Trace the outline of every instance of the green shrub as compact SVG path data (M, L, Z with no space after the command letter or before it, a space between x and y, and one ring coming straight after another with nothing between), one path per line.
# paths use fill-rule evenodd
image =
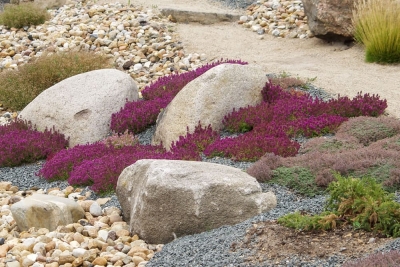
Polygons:
M105 68L112 66L108 59L104 55L87 52L72 52L68 53L64 53L43 55L35 61L19 66L19 70L4 71L0 73L0 102L7 108L14 110L21 110L43 91L57 83L65 79L75 75L93 70Z
M315 176L311 173L309 169L300 167L279 167L273 171L272 178L268 183L274 183L282 185L295 190L299 193L303 195L310 196L314 196L319 193L322 193L322 189L317 186L315 182Z
M317 230L322 229L326 230L333 229L341 225L346 224L353 225L353 229L361 229L389 236L400 237L400 204L394 201L394 195L384 191L381 184L378 184L372 177L364 177L360 179L351 177L346 178L338 174L334 174L337 181L331 183L328 187L329 197L326 203L326 211L319 215L310 216L297 213L286 215L278 219L278 222L288 227L306 230Z
M49 14L46 10L39 7L33 3L23 3L19 5L13 5L9 4L4 7L4 11L0 15L0 24L4 25L10 28L12 27L17 28L21 28L25 26L38 25L43 23L50 18Z
M400 2L395 0L360 0L354 4L356 5L353 11L353 18L354 36L356 40L364 45L366 50L366 62L392 63L396 63L400 62L400 30L399 26L400 22Z

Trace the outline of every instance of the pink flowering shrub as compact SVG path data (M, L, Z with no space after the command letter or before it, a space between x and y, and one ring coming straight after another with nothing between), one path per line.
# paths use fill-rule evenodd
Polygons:
M112 154L116 149L113 147L108 147L107 145L100 143L93 143L95 144L82 145L78 145L72 148L62 150L48 160L46 162L43 167L39 170L38 175L50 181L55 180L67 180L73 168L78 165L85 160L92 160L103 156L108 154Z
M110 153L91 160L88 159L81 162L73 168L68 179L70 185L90 186L92 190L98 193L107 193L115 190L119 176L123 170L123 169L141 159L174 159L173 155L165 151L161 146L138 145L136 146L128 146L114 150Z
M346 262L341 266L346 267L383 267L396 266L400 266L400 252L397 250L391 250L393 251L385 252L378 252L370 255L363 259L353 260L355 261L348 261Z
M68 140L66 140L63 134L61 134L54 129L47 129L43 132L37 131L32 125L21 120L16 120L7 125L0 126L0 167L8 166L9 167L21 165L21 164L34 162L41 159L44 159L56 153L60 150L68 146Z
M210 145L204 150L204 154L208 157L227 157L237 161L256 161L266 153L274 153L274 154L286 157L296 155L300 147L298 143L289 139L288 137L283 135L279 136L274 136L263 133L254 133L249 132L234 138L227 138L216 141Z
M143 131L156 122L157 117L161 110L169 104L173 97L168 96L164 98L158 98L146 101L128 102L125 105L119 112L112 114L110 128L115 132L119 133L123 133L127 131L134 134L139 133Z
M175 96L184 86L210 69L218 65L225 63L238 64L244 65L248 63L238 60L222 60L207 64L189 72L172 74L168 76L161 77L141 91L144 101L131 102L127 102L123 108L119 112L112 114L110 129L118 133L122 133L127 130L131 133L139 133L155 123L159 113L163 109L170 103Z
M176 158L183 160L196 160L200 161L201 159L200 153L204 151L209 145L219 139L219 134L215 131L212 130L211 125L207 126L208 127L202 128L200 121L195 128L193 133L190 133L189 128L187 128L187 132L186 136L180 136L178 141L172 143L171 147L171 151Z

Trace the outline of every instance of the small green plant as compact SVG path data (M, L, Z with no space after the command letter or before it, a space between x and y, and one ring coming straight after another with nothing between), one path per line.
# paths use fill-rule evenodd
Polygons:
M357 41L365 46L366 52L366 62L391 63L400 63L400 29L398 26L400 23L400 2L395 0L360 0L355 3L355 7L353 11L353 20L354 36Z
M314 196L319 193L320 193L324 190L318 187L315 182L315 176L311 173L309 169L301 167L279 167L273 171L272 179L268 183L276 183L287 187L295 190L299 193L303 195L310 196Z
M394 195L387 192L383 189L381 184L377 183L372 177L364 177L360 179L351 177L347 178L335 173L336 181L331 183L328 187L329 197L326 204L325 211L321 214L312 216L295 213L286 215L278 219L278 222L288 227L305 230L317 230L322 229L327 230L334 229L340 225L347 224L353 225L354 229L361 229L389 236L400 237L400 204L394 201Z
M4 10L0 15L0 24L4 25L10 28L12 27L17 28L21 28L25 26L38 25L43 23L50 18L50 14L46 10L39 7L33 3L22 3L19 5L5 5Z
M93 70L111 67L110 60L103 55L86 52L72 52L70 53L61 53L41 56L37 60L21 66L16 70L4 71L0 73L0 100L5 107L16 111L21 110L43 91L57 83L65 79L75 75Z

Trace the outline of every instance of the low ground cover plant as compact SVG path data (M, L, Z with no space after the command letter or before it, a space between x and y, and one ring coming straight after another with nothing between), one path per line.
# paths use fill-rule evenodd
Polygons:
M400 252L397 250L391 250L393 251L385 252L378 252L370 255L362 259L359 259L355 261L350 261L346 262L341 266L344 267L391 267L400 266Z
M271 182L286 185L300 192L308 192L308 194L317 194L327 187L334 179L333 171L345 176L351 175L357 177L368 176L375 177L378 183L382 183L385 189L392 192L400 188L400 165L398 161L400 149L400 133L396 133L400 122L396 119L388 117L380 117L376 118L366 117L352 118L340 126L335 136L314 138L304 144L296 157L290 157L284 158L276 155L266 154L246 171L260 182ZM285 177L281 175L282 170L297 168L299 167L307 169L308 179L313 180L317 187L316 188L296 183L289 184L285 181ZM379 129L390 129L385 131L379 131ZM360 127L366 130L360 132Z
M38 25L43 23L50 18L50 14L48 13L46 9L41 8L33 2L27 3L22 3L18 5L14 5L8 4L4 6L4 11L0 13L0 25L4 25L10 28L21 28L25 26Z
M336 181L331 183L328 187L329 197L326 203L325 211L317 215L303 215L298 212L282 216L278 219L278 223L288 227L306 231L317 230L329 230L337 228L344 225L351 225L355 230L360 229L374 232L381 235L396 237L400 237L400 204L394 201L394 195L383 190L382 186L370 177L355 178L353 177L346 177L336 174L335 177Z
M27 105L44 90L65 79L75 75L93 70L105 68L112 66L109 60L104 55L81 51L82 52L75 52L57 53L44 55L27 64L19 66L17 70L12 70L0 72L0 100L4 106L12 110L21 110Z
M390 63L400 63L400 30L398 26L400 23L400 18L398 15L400 12L400 5L399 1L393 0L360 0L355 2L355 7L353 11L353 18L354 36L356 40L365 46L365 58L367 62Z
M53 129L46 129L42 132L36 130L36 129L31 123L20 120L16 120L7 125L0 126L0 167L11 167L20 165L26 163L31 163L48 157L54 154L68 146L68 142L63 135Z

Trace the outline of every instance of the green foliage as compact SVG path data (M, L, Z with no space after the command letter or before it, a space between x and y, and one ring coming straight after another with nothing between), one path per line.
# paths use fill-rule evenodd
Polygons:
M366 62L391 63L396 63L400 62L400 29L398 26L400 23L400 2L395 0L359 0L355 5L353 12L353 18L354 36L357 41L365 45L366 51Z
M338 174L334 174L337 181L331 183L328 187L328 191L330 196L326 203L326 211L319 215L309 216L298 213L286 215L278 219L278 222L288 227L307 230L317 230L322 229L326 230L333 229L340 225L345 223L353 225L354 228L368 231L372 231L389 236L400 237L400 204L394 201L394 195L387 192L372 177L364 177L360 179L351 177L346 178Z
M9 4L4 7L4 11L0 15L0 24L4 25L10 28L12 27L17 28L21 28L27 26L43 24L46 20L50 18L50 16L46 10L39 7L33 3L22 3L19 5L11 5Z
M273 171L272 179L268 183L274 183L282 185L295 190L299 193L303 195L310 196L314 196L317 194L322 193L322 189L317 186L315 182L315 176L311 173L309 169L301 167L279 167Z
M44 55L33 62L20 66L18 70L4 71L0 73L0 100L4 106L12 110L21 110L43 91L57 83L65 79L75 75L93 70L111 67L110 60L103 55L86 52L71 52L69 53L64 53Z

